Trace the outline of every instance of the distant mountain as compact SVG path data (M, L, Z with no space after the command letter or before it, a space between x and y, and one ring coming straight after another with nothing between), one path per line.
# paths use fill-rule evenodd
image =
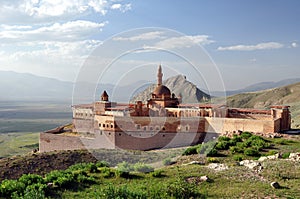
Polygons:
M192 83L187 80L185 76L181 75L178 75L173 77L166 79L168 80L163 81L163 84L169 88L178 98L181 94L183 103L194 103L208 101L210 98L210 96L199 89ZM145 102L151 97L151 93L155 90L156 84L152 84L149 86L143 91L139 93L131 99L132 104L136 101L141 101Z
M293 126L299 128L300 126L300 100L299 102L300 96L300 81L299 83L291 84L286 86L255 92L243 93L227 97L227 105L231 107L252 108L267 108L272 105L289 105L292 107L290 108L292 115L292 120L294 121Z
M72 96L75 104L80 103L89 103L100 97L101 93L105 90L109 93L111 101L128 102L130 97L130 93L138 92L144 89L144 88L150 84L144 84L148 82L142 81L137 82L127 85L121 86L117 86L110 84L98 84L98 85L86 82L79 82L75 83L66 81L61 81L53 78L43 77L27 73L20 73L9 71L0 71L0 100L5 101L16 101L20 100L33 101L39 101L43 100L48 101L67 101L72 102ZM136 89L136 85L145 85L138 89ZM73 94L73 90L76 91ZM75 89L73 88L75 85Z
M59 99L71 99L72 93L73 83L69 82L66 82L51 78L42 77L30 74L24 73L18 73L10 71L0 71L0 90L1 94L0 96L0 100L39 100L46 99L44 100Z
M241 93L250 92L254 92L269 89L285 86L299 82L300 82L300 78L292 78L290 79L286 79L276 82L271 81L267 82L262 82L251 85L244 88L243 89L233 90L226 91L226 95L229 96ZM224 92L217 91L213 91L212 90L211 95L216 96L220 96L224 95Z

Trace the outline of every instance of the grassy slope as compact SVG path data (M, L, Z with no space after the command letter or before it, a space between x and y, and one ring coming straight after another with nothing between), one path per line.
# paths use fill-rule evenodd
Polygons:
M300 198L300 162L294 162L282 159L274 160L269 160L262 163L263 171L259 173L255 171L242 166L238 166L231 156L216 158L221 163L225 163L229 166L229 170L219 171L215 171L209 168L205 165L185 165L184 163L194 160L199 160L199 155L193 155L189 156L181 156L175 165L168 166L162 169L163 173L163 177L159 178L155 178L148 174L138 173L134 173L134 177L130 179L118 178L119 177L107 178L101 177L101 174L96 174L99 183L77 192L71 191L62 192L63 198L104 198L103 191L111 185L115 187L125 187L134 192L150 191L156 188L158 189L168 184L174 184L179 178L185 182L190 178L195 178L206 175L213 180L210 182L204 182L196 183L196 191L206 198ZM295 152L300 150L300 137L296 136L293 141L287 141L281 138L273 140L269 139L274 145L272 149L283 153L288 152ZM283 187L280 189L273 189L269 184L275 180Z
M0 157L9 157L9 156L25 154L32 151L33 149L37 149L39 146L38 147L39 139L39 133L7 133L5 134L0 134Z
M282 159L276 160L271 160L263 162L263 171L259 173L255 171L242 166L238 166L231 156L215 158L221 163L226 163L230 169L223 171L215 171L207 167L208 159L204 158L207 165L184 165L184 163L194 160L203 160L203 158L199 159L199 155L192 155L190 156L183 156L177 160L176 164L162 168L163 175L159 178L151 176L151 174L137 173L131 173L131 178L125 178L114 176L104 178L103 173L96 173L90 174L95 177L96 183L86 186L86 185L77 187L79 188L58 190L57 194L62 196L62 198L110 198L102 194L112 188L124 192L124 187L132 193L154 194L155 191L163 191L168 190L168 186L175 185L180 179L183 184L180 185L184 187L188 179L196 179L204 175L210 176L212 182L191 183L195 186L195 191L208 198L300 198L300 162L294 162ZM18 159L10 159L6 161L1 161L4 167L10 166L16 168L18 172L23 168L29 168L34 165L38 166L30 172L43 174L55 169L63 169L75 162L88 161L94 161L94 159L85 152L81 151L73 152L68 152L37 154L28 156L20 161L21 157L15 157ZM274 145L271 150L283 152L292 152L299 151L300 147L300 136L293 136L293 141L288 141L282 138L269 139ZM151 160L150 156L166 155L167 151L162 150L151 152L146 156ZM274 189L269 185L273 181L277 181L284 188L278 189ZM131 152L133 157L137 158L137 161L142 159L144 153L149 153L142 151L140 155L135 152ZM111 161L115 160L116 154L111 156ZM49 169L42 172L35 169ZM112 150L108 150L107 153L111 155ZM0 172L4 169L0 167ZM123 154L118 155L123 156Z
M294 121L292 125L293 128L298 128L300 125L300 100L299 102L300 94L300 83L295 83L297 84L293 84L286 86L282 87L263 91L247 93L239 94L227 97L227 102L228 106L232 107L251 108L267 108L271 105L291 105L290 111L291 109L292 119Z

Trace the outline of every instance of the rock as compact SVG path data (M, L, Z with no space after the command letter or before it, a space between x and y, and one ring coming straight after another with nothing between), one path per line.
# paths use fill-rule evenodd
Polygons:
M270 184L271 186L272 187L275 189L279 189L281 187L278 182L273 182Z
M263 156L258 159L259 163L260 162L267 160L274 160L279 158L279 153L276 153L278 154L267 156Z
M198 161L192 161L186 164L183 165L202 165L205 163Z
M241 165L239 166L244 166L250 168L248 169L258 170L256 171L260 171L264 168L261 166L261 163L257 161L251 160L244 160L239 163Z
M300 152L296 152L298 153L290 153L289 158L290 160L295 161L300 161Z
M228 166L224 164L216 163L210 163L208 166L208 168L212 169L216 171L221 171L229 169L228 168Z
M211 179L207 176L201 176L200 179L200 181L205 182L211 182Z

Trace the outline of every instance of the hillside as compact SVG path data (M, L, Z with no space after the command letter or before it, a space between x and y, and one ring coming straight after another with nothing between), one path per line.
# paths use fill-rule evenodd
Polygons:
M176 75L178 76L171 77L164 81L163 80L163 84L169 88L172 93L174 93L177 97L181 95L182 97L182 102L185 103L193 103L202 102L206 101L210 99L210 96L202 91L198 88L192 83L187 80L185 76L181 75ZM150 97L151 99L151 94L154 90L156 86L155 84L152 84L143 91L138 94L131 99L132 104L136 101L141 101L146 102Z
M252 92L239 94L227 97L227 105L231 107L252 108L267 108L271 105L290 105L291 107L290 109L291 111L293 123L292 121L292 127L299 128L300 124L300 104L299 100L300 96L300 82L290 85L272 89L256 92Z

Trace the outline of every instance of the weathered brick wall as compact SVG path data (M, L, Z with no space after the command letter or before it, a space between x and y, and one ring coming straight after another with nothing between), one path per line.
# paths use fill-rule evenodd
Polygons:
M84 132L82 133L89 132L94 132L94 120L92 119L73 119L74 128L73 131L76 132Z
M78 136L70 136L59 134L44 133L40 133L40 144L39 148L40 152L46 152L58 150L67 150L88 149L99 149L103 148L107 149L111 149L115 148L114 143L114 134L109 132L103 133L98 132L94 136L94 138L85 138Z
M66 136L58 134L44 133L40 133L40 139L39 148L40 152L46 152L58 150L68 150L85 149L85 147L82 143L80 139L80 137L74 136Z
M115 139L116 143L116 147L123 149L142 150L147 150L161 148L169 148L176 147L187 146L195 144L200 143L204 140L205 134L206 133L189 133L185 132L179 133L168 133L160 132L150 137L139 137L132 134L130 135L126 133L122 132L117 133L116 131Z
M238 131L260 132L267 133L273 132L275 131L274 126L274 121L270 119L268 120L259 120L243 119L223 118L206 118L207 123L206 124L206 132L216 132L220 133Z

